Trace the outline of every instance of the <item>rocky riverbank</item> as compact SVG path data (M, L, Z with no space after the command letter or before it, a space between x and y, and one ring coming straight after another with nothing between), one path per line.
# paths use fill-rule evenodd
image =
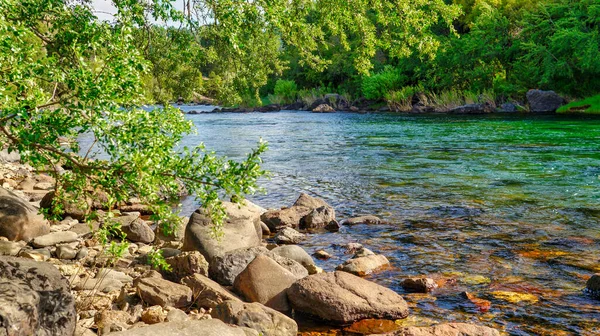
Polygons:
M500 335L499 331L483 326L459 323L449 323L430 326L403 327L390 321L406 319L410 314L409 304L398 293L360 277L389 267L388 259L357 244L343 246L350 257L341 263L335 272L323 272L305 250L296 244L305 239L305 232L315 233L338 230L340 226L333 208L322 200L302 193L291 207L267 210L246 201L242 204L225 203L228 217L224 224L222 238L216 242L211 233L211 222L202 209L195 211L173 237L164 237L143 215L144 206L133 199L115 212L131 245L120 259L108 266L108 255L94 233L109 217L100 210L98 220L85 223L80 208L66 206L66 215L61 221L46 221L38 213L52 193L53 181L49 176L34 173L31 168L16 162L0 164L0 284L6 294L1 296L0 316L5 323L0 326L9 335L45 334L50 335L265 335L298 335L298 321L310 319L322 325L347 326L344 335ZM427 278L408 278L402 285L414 292L428 292L444 284ZM154 269L149 265L149 255L155 250L161 250L170 271ZM373 215L345 220L341 224L380 223L380 219ZM317 251L314 258L328 258L327 251Z
M301 101L286 105L273 104L257 107L216 108L211 112L227 112L234 113L257 112L278 112L284 110L291 110L310 111L316 113L345 112L384 112L425 113L464 114L516 113L554 113L558 108L567 103L565 99L553 91L531 90L526 94L526 100L522 102L510 102L498 103L494 101L484 101L461 104L451 102L441 105L431 104L428 99L415 95L409 104L401 107L381 101L374 101L361 98L351 102L344 96L337 94L328 94L309 103ZM208 113L191 110L188 114Z

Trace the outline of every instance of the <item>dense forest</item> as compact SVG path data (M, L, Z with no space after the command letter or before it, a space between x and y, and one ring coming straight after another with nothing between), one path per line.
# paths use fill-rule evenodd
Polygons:
M436 105L487 100L498 103L523 100L528 89L554 90L571 100L596 95L600 87L600 2L596 0L549 0L541 1L519 0L496 0L420 1L361 1L294 1L294 7L281 2L194 1L187 4L186 25L153 25L140 28L136 35L137 44L153 67L145 82L148 101L195 100L199 95L215 98L220 104L254 106L273 103L290 104L297 100L310 102L328 93L337 93L352 100L363 97L367 100L385 102L399 110L409 107L415 96Z

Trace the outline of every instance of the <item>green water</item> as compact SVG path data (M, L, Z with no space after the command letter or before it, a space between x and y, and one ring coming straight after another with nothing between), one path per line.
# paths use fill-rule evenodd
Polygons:
M336 208L339 219L362 213L377 214L389 221L390 225L345 227L338 233L313 234L303 246L308 250L325 249L337 257L318 264L329 271L349 257L331 245L349 242L360 242L370 249L388 256L395 268L375 274L369 278L404 295L411 304L410 324L425 325L441 321L477 322L500 328L513 335L600 335L600 303L582 293L587 277L600 269L600 119L548 116L498 115L488 116L424 116L377 114L314 114L302 112L282 112L269 114L204 114L187 116L198 126L199 135L186 138L187 145L205 142L207 147L234 158L241 158L261 136L271 147L264 157L264 167L272 172L272 179L261 182L268 193L251 198L264 207L290 206L301 191L323 198ZM448 280L447 284L429 296L408 295L399 285L405 276L421 275ZM497 291L533 294L537 301L508 302L493 295ZM489 311L483 311L461 296L464 290L492 303Z

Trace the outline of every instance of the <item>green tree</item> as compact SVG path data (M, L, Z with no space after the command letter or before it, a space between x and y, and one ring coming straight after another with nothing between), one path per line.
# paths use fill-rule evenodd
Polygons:
M262 142L243 162L226 161L201 147L181 148L180 143L184 135L194 130L177 109L170 107L148 111L137 108L143 100L142 77L148 73L150 66L134 43L134 31L145 24L149 13L156 20L174 18L169 2L157 0L149 4L144 1L115 1L118 11L112 24L98 22L89 4L60 0L0 0L0 132L9 150L19 150L24 161L36 168L52 174L56 180L56 192L52 214L60 214L65 201L85 199L89 194L103 191L107 196L107 206L112 207L134 195L150 206L164 231L169 232L180 222L169 200L176 198L182 188L195 195L203 206L211 212L216 224L216 232L225 215L220 199L225 196L251 193L255 191L257 178L262 175L259 156L266 148ZM93 139L91 147L81 148L78 138L83 136ZM62 172L54 167L65 166L67 170Z

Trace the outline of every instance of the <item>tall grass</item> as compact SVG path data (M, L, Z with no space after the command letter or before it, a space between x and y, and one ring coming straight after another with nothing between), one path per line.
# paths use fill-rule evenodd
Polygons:
M481 93L476 93L469 91L453 90L447 90L436 93L431 91L427 95L429 105L440 111L447 111L466 104L488 104L495 107L495 94L491 91L484 91Z

